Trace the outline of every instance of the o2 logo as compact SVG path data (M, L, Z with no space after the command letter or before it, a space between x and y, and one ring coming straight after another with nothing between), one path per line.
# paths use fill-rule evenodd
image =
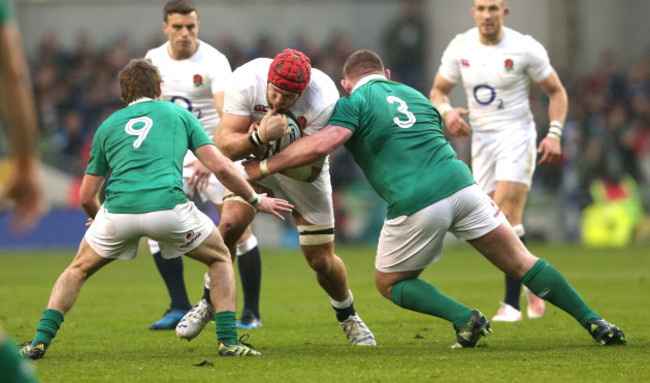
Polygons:
M181 96L174 96L169 100L172 102L186 109L190 112L193 113L199 120L202 116L202 111L199 109L194 110L191 100Z
M504 109L504 104L502 98L496 99L496 90L492 87L485 84L481 84L474 87L473 92L474 98L477 103L483 106L487 106L491 104L496 100L498 103L497 109Z

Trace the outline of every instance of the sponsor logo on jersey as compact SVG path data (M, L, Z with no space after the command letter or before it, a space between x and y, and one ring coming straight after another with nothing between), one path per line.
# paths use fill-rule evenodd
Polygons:
M267 114L269 109L268 106L260 104L258 104L253 107L254 112L262 113Z
M460 61L462 66L465 67L470 67L470 63L469 60L465 59L461 59Z
M511 72L514 68L514 62L513 60L508 58L504 62L504 67L506 72Z
M195 74L193 77L193 82L195 87L197 88L203 86L203 79L201 75L199 74Z
M195 235L193 231L189 231L185 236L186 241L182 246L181 244L180 249L183 249L188 247L192 245L195 241L201 237L201 233L199 233Z

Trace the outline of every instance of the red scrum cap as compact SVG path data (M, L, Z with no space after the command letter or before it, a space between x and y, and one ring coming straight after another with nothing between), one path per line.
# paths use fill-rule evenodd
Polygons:
M311 66L310 59L300 51L292 49L286 49L276 56L270 66L268 74L268 82L283 90L300 94L301 95L307 87L310 81L311 73Z

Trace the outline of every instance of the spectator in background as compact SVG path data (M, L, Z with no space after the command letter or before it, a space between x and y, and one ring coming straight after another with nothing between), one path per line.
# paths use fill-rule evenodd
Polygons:
M402 0L402 13L399 18L393 20L384 33L382 43L382 47L385 52L387 64L391 69L391 73L394 79L425 93L427 85L424 69L427 56L428 42L427 20L423 8L423 0Z

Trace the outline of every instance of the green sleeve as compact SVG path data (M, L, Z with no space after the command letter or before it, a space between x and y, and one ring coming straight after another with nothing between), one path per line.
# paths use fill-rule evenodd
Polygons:
M345 97L338 100L334 111L327 124L328 125L335 125L344 127L356 132L359 124L359 108L351 97Z
M188 137L188 148L192 151L194 151L201 146L208 144L213 144L212 140L208 136L203 126L200 122L193 114L188 111L183 109L182 117L187 127Z
M85 173L90 174L104 176L107 174L110 169L107 162L106 155L103 149L103 141L101 131L101 125L93 139L88 165Z

